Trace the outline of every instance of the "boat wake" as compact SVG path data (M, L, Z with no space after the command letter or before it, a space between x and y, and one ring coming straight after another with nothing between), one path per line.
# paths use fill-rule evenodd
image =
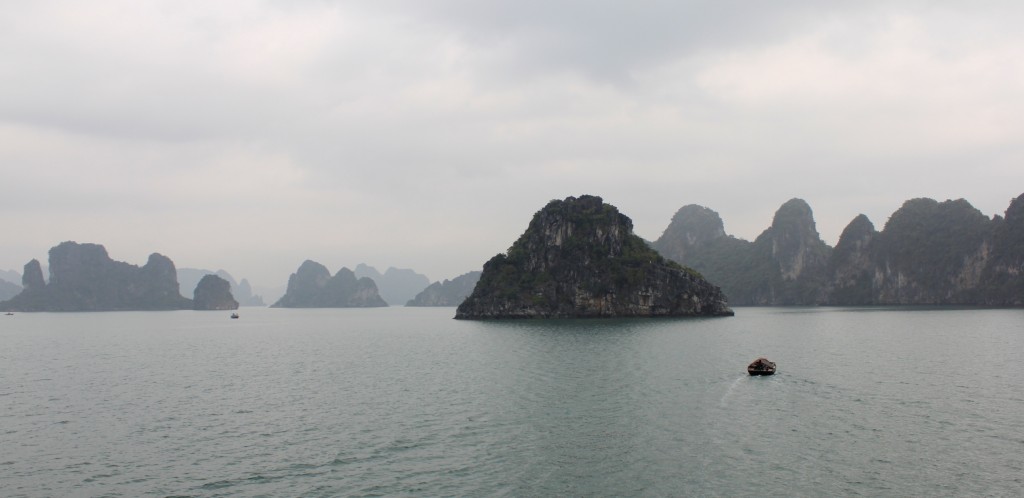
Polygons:
M740 376L735 379L730 385L720 400L720 406L724 407L738 384L743 381L746 376Z

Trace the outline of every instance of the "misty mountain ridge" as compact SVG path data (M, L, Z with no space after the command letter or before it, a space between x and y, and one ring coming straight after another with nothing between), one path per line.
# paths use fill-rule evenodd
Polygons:
M186 268L177 269L177 277L180 287L183 291L187 289L195 289L203 277L211 274L216 275L225 280L230 284L231 293L241 306L266 306L262 297L253 293L253 289L247 279L243 278L240 282L236 282L232 275L223 269L214 271L204 269Z
M771 226L751 242L727 235L719 215L709 208L695 205L682 206L653 247L668 258L696 269L721 287L733 305L957 305L1024 306L1024 195L1012 200L1004 216L987 217L963 199L940 201L924 198L907 200L889 219L880 232L865 215L858 215L845 228L835 248L826 245L817 233L810 206L800 198L788 201L778 209Z
M937 201L926 198L910 199L891 215L880 232L866 215L855 216L843 231L834 248L823 242L817 231L811 206L796 197L779 206L770 226L751 242L728 234L718 213L706 207L688 204L677 211L661 236L649 245L669 259L693 268L722 290L732 305L903 305L930 304L1008 306L1024 306L1024 194L1012 200L1004 215L987 217L964 199ZM41 310L192 309L189 297L204 275L213 274L228 282L232 296L243 305L264 306L245 278L237 283L225 270L176 269L169 259L155 252L143 267L110 260L102 245L65 242L51 249L50 267L32 259L21 274L12 270L0 272L0 303L9 309ZM414 306L457 306L468 296L481 273L473 271L450 280L430 284L425 276L409 269L389 268L383 273L363 263L346 280L365 301L341 302L337 296L321 301L314 299L302 306L378 306L381 302ZM286 303L291 280L276 303ZM356 284L364 278L374 283L372 293L365 284ZM344 286L339 282L330 287L335 291ZM172 297L165 292L172 287L177 289Z
M21 292L23 288L19 285L11 282L5 279L0 279L0 301L4 301L10 299L15 296Z
M389 305L379 295L376 283L371 279L366 277L358 278L353 271L343 267L333 277L325 266L312 260L305 260L295 272L289 276L287 292L270 307L283 308L337 308L360 307L385 307Z
M401 305L412 299L430 284L430 280L424 275L418 273L411 269L402 269L390 267L382 274L374 267L361 263L353 271L358 278L370 278L375 282L382 298L390 305Z
M416 307L434 307L457 306L463 302L472 292L481 275L481 271L471 271L450 280L446 279L442 281L434 282L424 289L412 299L407 302L405 306Z
M5 281L9 283L16 284L20 286L21 278L22 278L21 274L16 271L12 270L0 270L0 281Z

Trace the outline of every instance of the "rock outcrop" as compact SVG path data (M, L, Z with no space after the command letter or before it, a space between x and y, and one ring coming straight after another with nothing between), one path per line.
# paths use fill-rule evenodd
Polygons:
M37 259L31 259L24 267L22 279L22 285L25 290L29 292L37 292L42 290L46 284L40 263Z
M227 281L230 286L232 296L238 301L240 306L266 306L262 297L258 295L254 295L251 287L248 281L243 278L240 282L236 282L233 276L223 269L215 272L210 270L189 268L179 268L177 271L177 276L182 292L194 290L202 278L207 275L213 274Z
M380 307L388 305L380 296L373 280L368 278L357 278L351 270L343 268L332 277L326 267L319 263L307 259L290 278L286 294L271 307L290 308L328 308L351 307Z
M772 225L752 243L726 236L707 221L719 218L703 210L688 206L680 210L661 238L652 245L667 257L694 268L720 284L733 305L916 305L931 304L1007 306L1024 306L1024 194L1013 200L1004 217L988 218L963 199L939 202L931 199L913 199L906 202L890 218L880 233L865 215L858 215L844 230L834 250L822 242L816 232L810 208L801 200L788 201L777 213Z
M409 300L406 305L412 307L442 307L457 306L463 302L472 292L481 275L481 271L472 271L452 279L433 283L421 292L413 299Z
M485 263L481 277L470 296L457 308L456 319L608 317L699 316L732 316L721 291L694 271L665 260L633 233L632 221L598 196L581 196L552 201L535 214L528 228L505 254L500 254Z
M685 206L678 211L662 236L651 245L667 258L695 269L720 286L732 304L748 305L813 304L821 300L821 282L831 249L819 237L810 207L802 199L791 199L778 209L771 225L753 243L727 235L719 215L708 208L694 205Z
M381 296L389 305L398 305L406 302L413 298L430 284L429 278L410 269L402 269L390 267L382 274L376 268L363 264L358 264L354 272L359 279L365 277L374 280Z
M705 207L691 204L680 208L673 217L669 226L658 240L652 244L657 249L666 257L679 261L691 259L691 251L695 248L713 244L727 237L722 219L718 213Z
M34 260L26 265L23 279L25 291L0 305L2 309L27 311L99 311L192 309L192 301L180 296L173 261L155 252L142 267L111 260L103 246L96 244L80 244L68 241L60 244L49 251L50 281L44 283L38 261Z
M833 262L828 304L979 304L978 290L991 247L992 221L963 199L940 202L924 198L908 200L890 218L881 232L875 233L852 222L837 244L843 257Z
M650 245L668 259L696 269L709 280L720 286L731 304L748 304L756 300L758 295L765 293L764 289L770 289L772 261L765 254L755 258L752 243L726 234L722 220L718 213L705 207L694 205L688 205L679 209L661 237Z
M232 295L230 282L214 274L207 274L201 278L194 291L193 305L193 309L198 310L234 310L239 307L239 303Z
M770 262L771 272L767 288L762 288L762 293L756 300L765 304L770 300L776 304L791 305L817 303L824 299L822 289L827 279L825 275L831 250L821 239L816 227L810 206L803 199L792 199L782 205L775 214L771 227L764 231L753 243L754 257L767 258Z
M872 284L875 264L871 249L878 235L874 226L867 216L860 214L851 221L843 231L830 259L828 275L831 275L830 289L826 289L827 302L838 305L870 303L876 301Z
M240 305L245 306L256 306L261 307L266 306L262 296L254 293L251 284L246 278L242 278L236 285L232 285L232 294L237 296ZM227 279L230 283L233 279Z
M807 276L817 274L826 267L830 249L821 239L817 231L810 206L803 199L792 199L780 207L776 213L771 227L760 235L755 241L755 245L763 245L766 249L770 248L772 259L778 263L781 276L784 281L796 281Z
M981 274L978 297L980 304L995 306L1024 306L1024 194L1012 201L1003 218L997 216L993 221L987 262Z

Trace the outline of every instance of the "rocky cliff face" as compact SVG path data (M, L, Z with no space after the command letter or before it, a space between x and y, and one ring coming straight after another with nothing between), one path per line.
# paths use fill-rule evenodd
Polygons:
M795 281L821 272L827 264L830 248L821 240L817 231L810 206L801 199L792 199L781 206L776 213L771 227L760 235L754 244L763 246L777 264L783 281Z
M911 199L892 215L884 228L867 247L871 263L869 269L871 280L871 303L886 304L970 304L977 298L972 290L978 286L981 267L985 266L987 249L986 239L991 227L991 221L963 199L940 202L930 199Z
M297 308L375 307L388 306L380 296L376 286L372 279L366 278L357 279L351 270L343 268L332 277L326 267L316 262L307 260L289 277L287 293L271 307Z
M839 242L834 249L830 263L829 273L832 277L830 284L831 288L826 290L830 304L863 304L875 301L872 283L874 268L874 257L872 253L872 245L878 234L873 224L865 215L861 214L848 224L840 236Z
M1003 218L996 217L993 221L992 234L990 241L987 263L981 273L979 299L982 304L997 305L1024 306L1024 194L1012 201Z
M193 305L193 309L198 310L234 310L238 308L239 304L232 295L230 282L216 275L208 274L201 278L194 291Z
M191 309L191 301L180 296L173 262L164 256L154 253L142 268L110 259L103 245L63 242L49 251L50 282L41 284L42 277L38 261L30 262L25 269L26 290L3 304L2 308L26 311L90 311Z
M1024 291L1024 195L1011 202L1004 218L989 219L963 199L940 202L930 199L911 199L893 214L880 233L866 216L859 215L847 226L834 250L821 242L815 229L809 206L798 200L790 201L780 209L772 226L748 246L725 247L720 237L689 245L682 252L676 249L678 237L665 236L653 245L666 254L686 256L678 262L689 265L721 283L732 303L744 305L823 304L835 305L906 304L978 304L1000 306L1022 306ZM679 228L669 225L667 235Z
M457 309L456 319L512 318L679 316L723 316L732 314L720 290L693 271L666 261L633 233L631 220L599 197L581 196L552 201L534 216L526 232L512 245L507 254L500 254L485 263L481 277L472 293Z
M981 288L986 287L984 273L991 264L990 252L993 246L992 229L993 222L964 200L938 202L931 199L911 199L890 217L882 232L877 232L865 216L859 216L843 231L830 265L830 279L826 291L829 304L844 305L871 304L983 304Z
M810 207L802 199L792 199L778 209L771 225L753 243L726 235L720 216L708 208L692 205L679 209L662 236L651 245L667 258L692 267L720 286L731 303L743 305L794 304L814 304L822 300L820 289L823 270L827 265L830 249L818 236Z
M755 240L752 247L753 257L770 260L771 272L769 280L756 300L760 304L774 303L789 305L822 303L826 299L822 291L831 248L821 240L816 228L811 209L803 199L792 199L782 205L775 214L772 225Z
M413 299L408 301L407 306L418 307L436 307L457 306L463 302L472 292L481 275L481 271L472 271L452 279L433 283L421 292Z

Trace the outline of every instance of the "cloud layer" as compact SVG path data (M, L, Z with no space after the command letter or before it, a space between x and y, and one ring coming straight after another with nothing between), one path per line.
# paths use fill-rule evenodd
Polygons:
M863 211L879 226L906 198L966 198L988 215L999 213L1024 189L1024 73L1021 7L1009 2L864 2L838 7L815 2L689 2L311 1L23 2L5 6L0 16L0 166L6 242L0 247L0 268L17 268L62 240L104 243L113 257L141 264L150 251L166 253L180 266L222 268L262 285L281 285L304 258L316 259L334 270L359 263L413 268L437 280L477 268L490 256L507 248L546 200L587 193L600 195L633 218L639 235L656 239L678 207L696 202L721 212L728 232L751 239L769 224L774 210L791 197L805 198L814 208L820 232L832 245L847 222Z

